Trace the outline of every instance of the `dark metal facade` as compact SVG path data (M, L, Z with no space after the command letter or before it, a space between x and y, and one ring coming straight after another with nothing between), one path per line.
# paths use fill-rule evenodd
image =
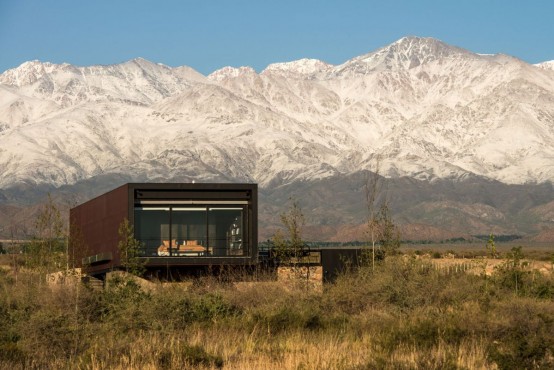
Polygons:
M354 248L320 248L321 258L321 263L323 271L323 281L326 283L333 283L339 275L346 272L350 269L356 269L362 262L364 257L367 256L367 249L365 248L354 247Z

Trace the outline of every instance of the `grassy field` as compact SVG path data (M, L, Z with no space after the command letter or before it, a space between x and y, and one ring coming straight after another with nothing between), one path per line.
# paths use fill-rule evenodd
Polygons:
M230 283L228 277L208 277L181 284L154 283L147 291L128 278L115 279L102 291L81 284L49 287L40 274L26 267L24 261L0 256L0 368L19 369L69 368L84 369L181 369L185 368L238 369L549 369L554 367L554 277L530 270L521 260L507 259L497 264L493 274L446 273L432 268L432 260L409 254L391 257L377 264L375 271L367 266L340 276L337 282L317 291L295 280Z

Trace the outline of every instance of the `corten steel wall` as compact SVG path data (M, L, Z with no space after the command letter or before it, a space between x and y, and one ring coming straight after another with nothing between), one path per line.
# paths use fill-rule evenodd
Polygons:
M125 218L129 218L129 196L128 183L76 207L70 210L70 237L75 251L76 265L82 268L82 259L95 255L105 254L107 255L111 254L111 258L107 260L98 262L86 267L86 272L93 273L99 271L105 271L117 266L119 266L120 260L117 246L119 241L118 229Z

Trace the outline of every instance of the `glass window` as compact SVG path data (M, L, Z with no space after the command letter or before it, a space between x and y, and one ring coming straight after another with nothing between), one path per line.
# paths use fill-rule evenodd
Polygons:
M243 208L234 208L210 207L208 214L209 235L210 245L215 256L241 256L245 255L245 245L243 235Z
M206 256L208 253L207 226L207 211L206 207L172 208L172 209L172 238L176 241L177 247L175 251L175 256Z
M218 257L229 256L245 256L247 251L244 229L245 228L244 207L240 206L230 207L184 206L152 207L135 207L135 237L145 245L145 256L158 256L195 257L214 256Z
M155 208L137 207L134 212L135 222L135 237L145 245L145 256L155 256L159 255L158 250L161 247L165 246L165 248L161 248L162 252L166 252L169 256L169 243L170 237L169 233L170 217L170 211L169 207L165 208Z

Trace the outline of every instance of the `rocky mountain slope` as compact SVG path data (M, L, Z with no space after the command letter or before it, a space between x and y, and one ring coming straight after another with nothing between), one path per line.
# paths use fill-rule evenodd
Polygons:
M549 63L531 65L507 55L480 55L429 38L407 37L378 50L335 65L311 59L272 64L259 74L250 67L226 67L205 77L187 66L174 68L139 59L117 65L81 67L32 61L0 74L0 197L13 201L29 195L24 189L54 189L105 180L104 184L118 183L114 179L161 181L237 181L256 182L270 195L278 188L301 189L303 183L313 184L350 178L373 168L380 157L380 172L391 180L406 178L431 184L444 181L460 184L478 178L485 182L495 181L502 186L539 186L554 180L554 71ZM445 203L428 205L428 214L439 208L464 209L464 201L451 203L445 194ZM437 223L416 211L405 219L408 224L421 219L432 225ZM346 213L360 210L345 209L335 224L356 223ZM268 210L278 211L283 202L268 196ZM553 200L542 193L530 207L538 207ZM313 224L325 224L321 209L313 219ZM492 228L491 222L464 231ZM336 192L342 194L344 186L336 185ZM479 203L497 210L495 204ZM515 227L528 232L532 227ZM405 209L397 211L398 215L407 214Z

